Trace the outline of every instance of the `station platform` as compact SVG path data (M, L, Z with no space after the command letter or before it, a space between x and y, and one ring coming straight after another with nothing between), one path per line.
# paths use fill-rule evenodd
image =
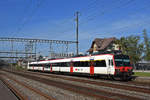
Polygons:
M18 99L8 88L0 79L0 100L18 100Z

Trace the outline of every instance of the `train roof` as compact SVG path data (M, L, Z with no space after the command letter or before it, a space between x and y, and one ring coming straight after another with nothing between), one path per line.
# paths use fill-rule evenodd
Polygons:
M101 56L104 60L104 57L108 56L106 57L111 56L115 55L113 54L101 54L99 55L94 55L80 56L68 58L61 58L55 59L45 60L32 62L29 64L38 64L36 63L41 64L50 62L53 63L60 62L64 62L77 61L88 61L95 58L99 59L97 58Z

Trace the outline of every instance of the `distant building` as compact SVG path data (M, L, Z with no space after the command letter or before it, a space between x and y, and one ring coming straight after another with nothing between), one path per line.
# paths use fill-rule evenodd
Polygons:
M119 53L120 50L119 45L115 44L115 42L116 38L112 37L113 38L96 38L92 43L91 48L86 52L89 52L89 54L100 53L110 52L114 52L118 51Z
M17 65L23 68L26 68L28 61L25 59L20 59L17 61Z
M136 68L134 69L139 70L150 70L150 61L138 61L140 62L136 63Z

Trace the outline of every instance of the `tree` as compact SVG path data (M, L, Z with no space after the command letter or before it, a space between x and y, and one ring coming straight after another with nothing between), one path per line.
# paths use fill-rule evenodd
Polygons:
M127 49L127 55L129 55L132 62L135 63L136 63L141 60L142 56L143 48L143 43L140 43L140 37L138 36L130 36L126 38L127 40L126 41L128 45L126 51Z
M115 43L119 45L119 47L121 50L123 54L127 54L127 42L125 37L121 37L121 38L115 41Z
M121 48L122 53L126 55L129 55L130 57L131 62L134 64L141 60L142 56L143 48L143 43L140 43L140 37L138 36L134 36L133 35L126 37L122 37L118 40L115 42L118 43L118 44Z
M144 58L143 56L144 60L149 61L150 61L150 43L147 33L146 29L143 30L144 46Z

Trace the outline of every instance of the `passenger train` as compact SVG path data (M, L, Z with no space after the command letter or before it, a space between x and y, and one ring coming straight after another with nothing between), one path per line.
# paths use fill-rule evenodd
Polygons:
M101 54L99 55L93 55L78 57L67 58L59 59L53 59L49 60L41 61L32 62L28 63L28 70L52 72L64 73L75 74L82 74L94 76L101 76L103 75L108 76L112 78L119 78L124 80L125 79L131 79L131 77L133 73L133 67L131 66L129 56L125 55L106 54Z

